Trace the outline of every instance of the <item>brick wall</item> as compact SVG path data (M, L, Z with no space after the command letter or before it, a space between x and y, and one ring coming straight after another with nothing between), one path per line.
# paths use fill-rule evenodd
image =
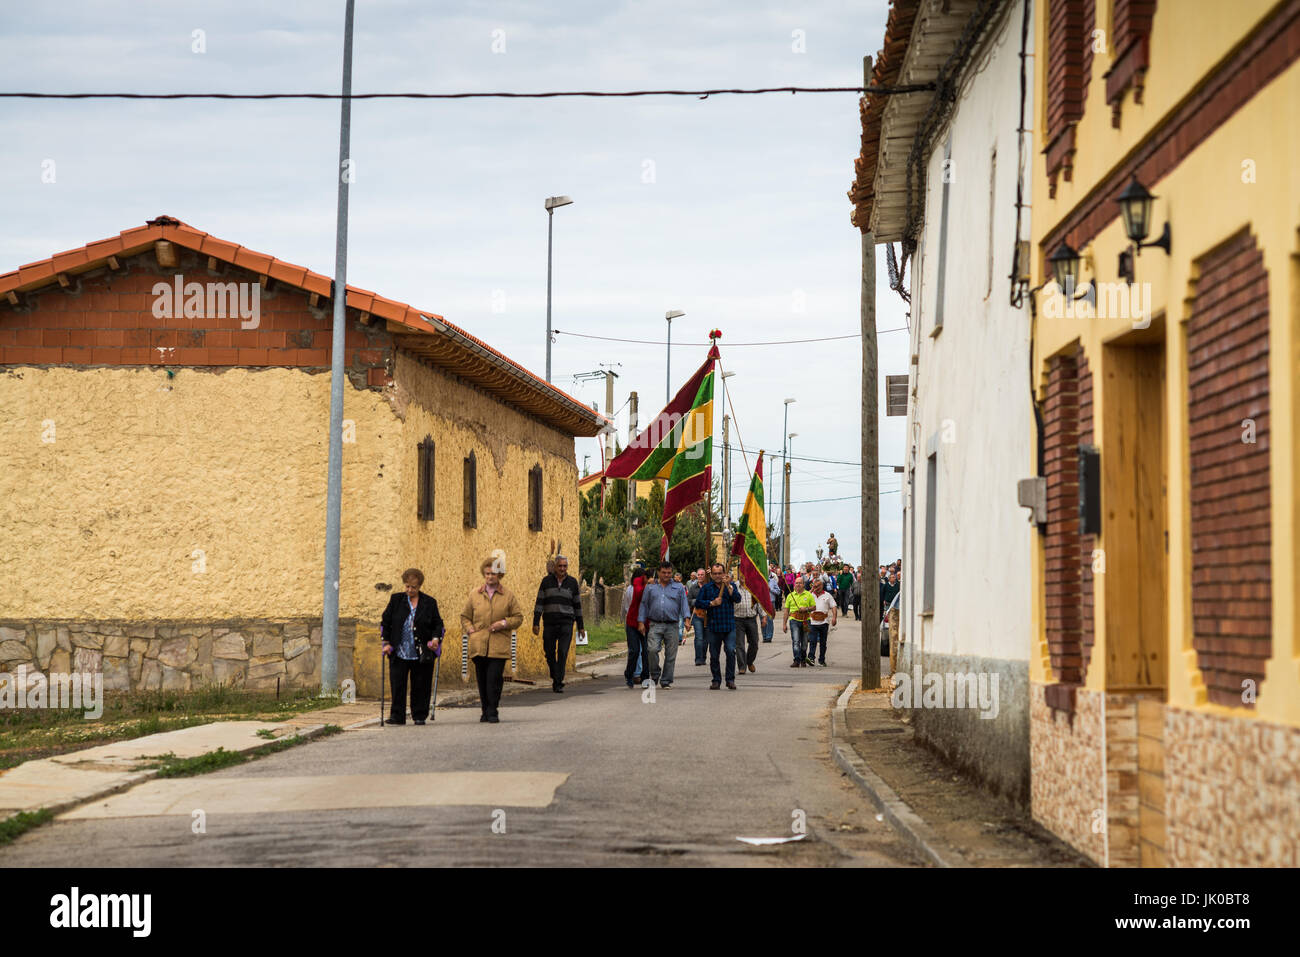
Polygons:
M1149 38L1157 0L1114 0L1112 41L1114 58L1111 68L1107 73L1106 98L1112 109L1112 126L1120 126L1120 109L1125 91L1134 87L1136 102L1140 103L1144 74L1149 62Z
M1192 314L1186 325L1187 344L1190 470L1193 644L1211 702L1241 706L1244 679L1253 679L1259 688L1271 650L1271 544L1268 286L1262 255L1247 229L1202 259ZM1248 421L1254 423L1253 443L1250 435Z
M0 365L111 365L289 367L328 369L332 332L331 304L323 298L312 308L307 292L272 280L259 294L257 325L246 329L252 320L233 317L184 316L183 301L170 317L155 315L155 285L161 281L171 287L178 272L189 283L258 283L257 275L223 264L209 271L206 257L180 248L177 267L159 268L152 252L121 260L118 271L106 267L70 277L67 289L56 284L22 294L16 307L0 300ZM346 338L345 366L350 380L359 388L383 386L391 380L393 341L381 322L364 326L350 310Z

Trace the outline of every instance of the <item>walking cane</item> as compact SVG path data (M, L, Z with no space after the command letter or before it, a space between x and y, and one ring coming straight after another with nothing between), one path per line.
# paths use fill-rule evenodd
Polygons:
M381 664L380 668L381 674L381 712L380 716L381 724L381 729L384 724L385 698L385 678L384 674L385 668L385 657L382 650L382 642L381 644Z
M435 662L435 673L433 687L433 698L429 714L429 720L436 720L436 705L437 693L441 659L441 635Z

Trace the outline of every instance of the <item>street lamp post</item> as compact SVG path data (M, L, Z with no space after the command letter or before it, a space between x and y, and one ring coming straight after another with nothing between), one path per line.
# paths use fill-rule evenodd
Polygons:
M788 428L788 415L789 405L797 401L793 398L786 398L784 401L785 408L783 428L782 475L782 489L784 489L784 476L786 471L785 466L788 462L785 435ZM780 513L783 517L784 513L784 490L779 498L778 499ZM784 540L784 532L782 532L782 553L785 554L786 550ZM779 524L778 527L784 528L784 524ZM785 561L781 562L784 566Z
M545 205L548 215L548 253L547 276L547 313L545 378L548 384L551 380L552 315L551 310L553 209L572 204L572 199L567 196L556 196L545 199Z
M723 519L724 539L725 545L730 546L731 514L730 510L731 484L731 477L730 454L727 406L727 379L735 375L734 371L721 373L723 398L724 424L723 460L723 494L724 508Z
M685 312L677 310L668 310L665 317L668 324L667 346L666 359L666 404L671 401L672 396L671 389L671 375L670 370L671 348L671 323L674 318L684 317Z

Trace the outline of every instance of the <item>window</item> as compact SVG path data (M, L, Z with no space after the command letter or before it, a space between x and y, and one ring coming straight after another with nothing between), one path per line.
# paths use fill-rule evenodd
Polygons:
M542 469L538 463L529 471L528 484L528 510L529 520L528 524L531 531L541 531L542 527Z
M944 299L946 255L949 213L950 184L953 178L951 151L952 142L950 134L945 141L942 175L942 190L937 273L937 284L935 301L934 324L931 335L935 335L942 329L944 320Z
M472 452L464 459L463 478L463 499L464 527L473 529L477 527L476 453Z
M418 516L420 520L429 521L434 520L435 464L435 444L429 435L418 446L417 460L418 464Z
M927 460L924 573L922 613L934 613L936 541L937 495L937 453L931 453Z

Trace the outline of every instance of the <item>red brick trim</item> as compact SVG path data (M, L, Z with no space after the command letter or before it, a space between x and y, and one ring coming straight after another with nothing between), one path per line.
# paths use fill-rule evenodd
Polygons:
M1201 258L1191 317L1185 323L1189 430L1193 645L1211 702L1254 708L1253 701L1242 701L1243 681L1252 680L1259 691L1272 650L1270 424L1268 285L1262 255L1248 229ZM1246 442L1245 420L1253 421L1255 442Z
M1119 128L1123 96L1129 88L1134 88L1134 102L1141 104L1144 77L1149 61L1149 39L1157 0L1114 0L1114 44L1118 52L1110 70L1106 74L1106 98L1112 109L1112 126Z
M1150 189L1253 97L1300 56L1300 0L1286 0L1213 69L1193 91L1157 125L1131 154L1083 198L1042 240L1039 250L1046 256L1064 240L1078 250L1083 247L1120 215L1116 198L1134 174Z
M1073 688L1083 685L1095 636L1091 565L1095 536L1079 534L1078 448L1081 443L1090 443L1093 435L1092 380L1088 362L1080 348L1050 358L1044 404L1044 465L1047 482L1047 518L1045 580L1046 634L1055 685L1049 686L1048 706L1072 712L1075 699ZM1069 691L1052 691L1057 687L1069 687Z

